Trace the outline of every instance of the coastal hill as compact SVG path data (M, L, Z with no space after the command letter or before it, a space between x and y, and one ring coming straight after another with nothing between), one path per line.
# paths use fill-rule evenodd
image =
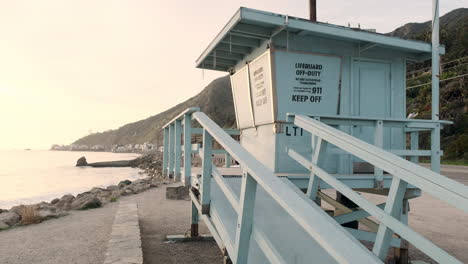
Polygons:
M95 145L99 144L108 147L121 144L141 144L145 142L157 143L158 147L162 143L162 126L168 122L177 115L187 108L197 106L217 123L226 128L235 128L235 118L231 87L230 83L229 76L225 76L214 80L198 94L184 102L177 105L163 112L143 120L127 124L117 129L99 133L94 133L77 140L72 144L87 145Z
M109 147L118 144L140 144L146 142L161 144L162 140L161 126L188 107L198 106L217 123L226 128L235 127L235 119L231 88L229 77L225 76L217 79L212 82L197 95L180 104L166 111L146 119L125 125L115 130L91 134L78 140L74 144L94 145L99 144ZM455 124L445 128L442 132L442 146L445 151L445 158L452 160L461 160L468 164L468 154L464 153L468 146L468 77L464 77L441 82L441 111L440 115L441 119L453 120ZM440 18L441 28L441 42L446 48L446 55L442 56L443 70L441 79L451 78L468 73L468 8L460 8L446 14ZM408 113L418 113L417 118L430 119L430 94L431 90L430 77L430 60L416 64L408 65L408 72L418 69L408 78L407 87L421 85L421 86L409 89L407 95L407 101ZM388 35L431 42L431 21L422 23L409 23L387 34ZM421 136L421 144L427 148L429 145L428 136Z

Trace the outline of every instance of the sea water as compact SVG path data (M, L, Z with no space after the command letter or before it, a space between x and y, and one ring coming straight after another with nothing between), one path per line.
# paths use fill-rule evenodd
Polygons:
M59 198L66 194L71 194L75 195L89 190L93 187L104 187L115 184L124 179L134 180L143 177L141 170L133 168L107 168L75 167L78 158L85 156L88 162L108 161L117 160L126 160L136 158L139 154L129 153L87 152L56 151L40 150L0 150L0 209L8 209L13 206L21 204L30 204L45 201L49 202L55 198Z

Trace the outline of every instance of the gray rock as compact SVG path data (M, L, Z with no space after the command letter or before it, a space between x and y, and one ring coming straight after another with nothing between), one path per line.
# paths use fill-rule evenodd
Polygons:
M132 182L129 180L126 180L119 182L118 186L120 187L118 188L124 188L126 186L131 184Z
M118 190L115 190L111 192L111 196L109 197L114 198L119 198L121 195L121 190L117 189Z
M129 186L125 187L125 188L121 190L121 195L125 196L128 195L134 194L134 193L133 189Z
M88 164L86 158L84 156L80 157L77 161L76 166L78 167L83 166L87 166Z
M53 199L50 203L52 205L56 204L61 201L60 200L59 198L58 198Z
M80 194L78 198L73 201L71 205L71 208L77 210L83 210L95 208L98 208L102 206L102 202L96 197L92 194Z
M71 205L75 198L73 195L69 194L67 194L62 197L59 202L53 205L57 210L62 211L66 211L71 209Z
M0 231L5 229L9 229L7 228L11 227L2 221L0 221Z
M111 191L119 190L119 187L116 185L110 185L112 186L108 186L106 189L106 190Z
M40 218L46 220L44 219L56 218L57 216L58 215L50 210L39 210L38 209L37 214Z
M12 226L16 224L20 221L20 215L14 212L6 212L8 213L4 213L0 214L0 222L2 222L8 225L8 226Z

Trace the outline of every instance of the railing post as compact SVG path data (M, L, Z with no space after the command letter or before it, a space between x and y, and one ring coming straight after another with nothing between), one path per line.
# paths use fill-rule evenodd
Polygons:
M169 142L169 127L165 127L164 129L163 142L163 162L162 175L167 175L169 160L168 162Z
M392 183L389 192L386 204L384 210L393 217L399 219L402 208L403 201L407 186L406 182L400 179L393 175ZM387 256L388 249L390 245L390 240L393 234L393 231L382 223L380 223L375 242L373 249L373 253L378 256L381 260L385 260Z
M170 124L169 127L169 143L168 149L169 147L168 157L169 155L168 162L168 169L167 174L168 178L172 177L174 174L173 175L174 165L174 124Z
M191 142L191 114L185 114L184 117L184 185L186 186L190 186L191 184L191 159L192 155Z
M409 258L409 245L408 241L405 240L400 237L401 239L400 247L399 248L395 248L395 264L406 264L410 263ZM408 225L408 221L409 203L408 199L403 199L400 221L406 225Z
M175 123L174 137L175 139L175 145L174 160L175 158L174 167L174 181L179 181L181 177L181 139L182 133L181 124L181 120L176 120Z
M191 202L192 206L191 213L192 213L191 226L191 237L198 237L199 235L198 226L199 218L199 214L198 210L193 201Z
M226 168L230 168L231 162L231 158L230 154L226 151L225 156L225 166Z
M211 188L212 164L212 137L205 128L203 131L203 150L202 173L201 199L202 209L202 214L209 214L211 197L210 198Z
M257 186L257 183L249 173L245 172L243 174L241 189L240 194L240 205L237 223L236 238L236 245L235 243L236 251L235 259L234 263L239 264L243 263L247 263L250 240L252 230L254 210Z
M311 136L316 138L315 140L314 153L312 157L312 163L317 165L323 161L325 156L326 150L328 143L324 140L313 135ZM312 172L311 172L307 191L307 195L309 196L311 200L316 201L314 202L319 203L317 196L317 193L319 188L320 178L317 176Z
M383 140L384 136L383 121L381 120L377 120L375 124L374 145L380 148L383 148ZM375 180L374 187L377 188L383 188L383 170L375 166L374 167L374 172Z
M435 129L434 127L431 131L431 170L437 173L440 173L440 125L441 124L437 123Z
M418 150L419 148L419 132L417 131L412 131L414 132L410 132L410 149L413 150ZM411 162L418 164L419 162L419 157L417 156L411 156L410 158Z

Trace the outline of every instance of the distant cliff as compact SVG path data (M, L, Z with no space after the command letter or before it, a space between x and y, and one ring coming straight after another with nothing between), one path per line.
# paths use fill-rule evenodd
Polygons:
M231 128L235 127L235 118L231 87L229 77L225 76L214 80L197 95L161 113L139 121L125 125L117 129L99 133L93 133L78 140L73 144L88 145L93 145L100 144L108 147L117 144L141 144L145 142L158 143L159 146L162 141L162 134L161 127L188 107L193 107L197 106L217 123L226 128Z

